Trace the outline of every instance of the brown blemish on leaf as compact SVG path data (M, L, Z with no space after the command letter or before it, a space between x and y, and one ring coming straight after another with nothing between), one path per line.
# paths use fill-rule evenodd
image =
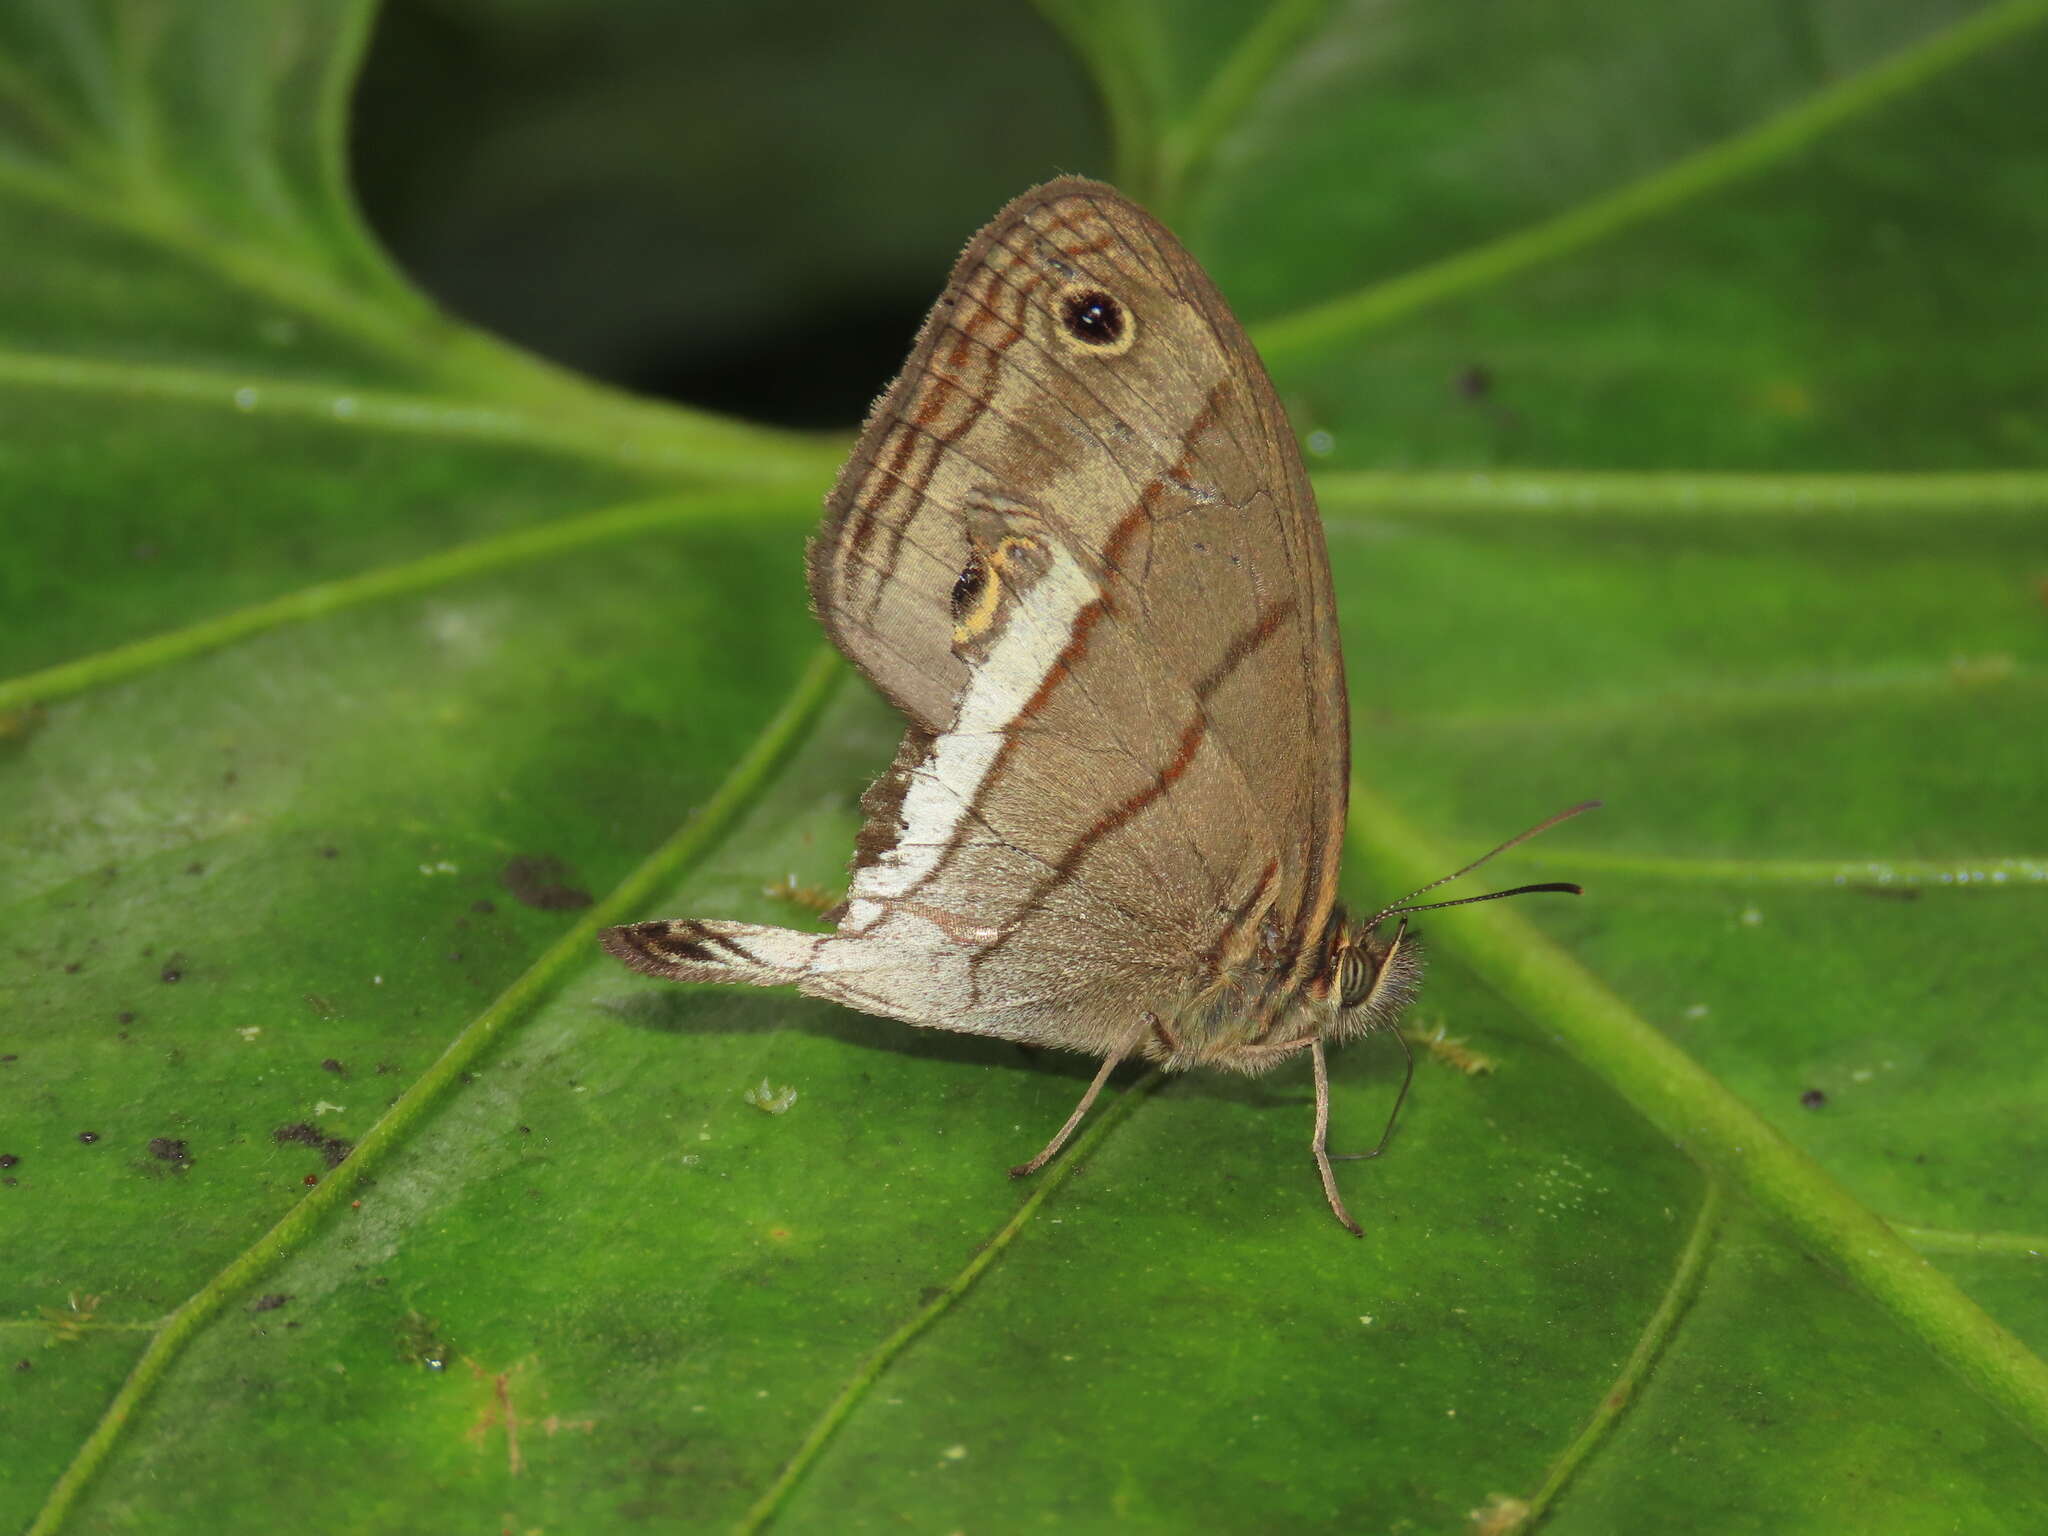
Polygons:
M187 1142L183 1139L159 1136L151 1139L148 1144L148 1150L153 1157L176 1166L181 1172L193 1165Z
M0 711L0 744L12 745L24 741L45 723L46 713L41 704L31 703L17 709Z
M591 905L592 898L588 891L572 884L573 874L562 861L551 855L520 855L508 860L500 875L501 884L518 900L528 906L543 910L573 910Z
M271 1311L282 1307L294 1298L288 1293L270 1293L259 1297L251 1304L250 1311L258 1313Z
M492 1427L502 1427L505 1435L508 1475L517 1476L524 1470L518 1435L520 1423L512 1389L513 1379L523 1367L517 1366L506 1372L488 1373L473 1361L465 1360L473 1375L479 1382L489 1382L490 1398L465 1436L474 1445L481 1447Z
M303 1145L320 1151L327 1167L331 1169L339 1166L353 1149L353 1143L345 1138L324 1135L316 1126L304 1121L275 1127L272 1133L273 1140L282 1145Z

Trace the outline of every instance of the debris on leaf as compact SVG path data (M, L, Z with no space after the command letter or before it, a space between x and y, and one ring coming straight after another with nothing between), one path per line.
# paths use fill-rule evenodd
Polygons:
M822 916L837 904L841 899L821 887L799 883L793 872L781 881L762 887L762 895L782 901L812 914Z
M76 1292L68 1293L66 1307L61 1308L45 1305L39 1308L40 1320L50 1330L45 1345L79 1342L93 1323L102 1297L96 1294L82 1296Z
M1474 1536L1509 1536L1524 1529L1532 1512L1527 1500L1497 1493L1489 1496L1487 1504L1469 1512L1470 1528Z
M743 1095L745 1101L766 1113L773 1115L783 1114L797 1101L798 1092L794 1086L773 1087L765 1077L757 1086L747 1089Z
M1449 1036L1443 1023L1439 1021L1432 1025L1418 1025L1402 1030L1404 1038L1412 1044L1421 1047L1439 1062L1467 1075L1491 1074L1497 1069L1498 1060L1468 1047L1462 1038Z

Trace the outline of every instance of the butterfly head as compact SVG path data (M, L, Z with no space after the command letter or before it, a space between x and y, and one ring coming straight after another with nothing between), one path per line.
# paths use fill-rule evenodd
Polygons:
M1551 817L1493 849L1467 865L1381 908L1360 925L1347 920L1337 924L1322 982L1335 1012L1335 1027L1325 1032L1341 1040L1393 1022L1419 985L1422 963L1418 943L1410 936L1406 913L1491 901L1512 896L1545 892L1581 894L1579 885L1563 882L1546 882L1452 900L1417 904L1413 899L1458 878L1510 848L1567 819L1599 806L1599 801L1587 801ZM1381 931L1390 919L1398 919L1390 935Z
M1392 1023L1412 998L1421 980L1423 964L1421 950L1404 916L1389 933L1380 932L1380 921L1361 927L1342 924L1331 951L1328 997L1336 1018L1325 1035L1338 1039L1349 1038Z

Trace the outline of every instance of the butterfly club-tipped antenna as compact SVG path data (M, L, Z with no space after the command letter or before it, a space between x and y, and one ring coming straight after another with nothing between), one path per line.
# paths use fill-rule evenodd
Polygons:
M1512 848L1570 819L1601 806L1598 799L1585 801L1557 813L1503 842L1462 867L1413 891L1382 908L1358 930L1369 934L1386 918L1408 913L1445 908L1527 894L1551 892L1583 894L1582 886L1569 882L1548 882L1524 885L1481 895L1433 903L1416 904L1413 899L1458 879Z

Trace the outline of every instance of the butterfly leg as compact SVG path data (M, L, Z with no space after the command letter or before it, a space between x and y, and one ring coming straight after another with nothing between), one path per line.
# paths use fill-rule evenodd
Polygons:
M1022 1178L1033 1174L1059 1153L1075 1132L1114 1069L1143 1039L1151 1026L1147 1021L1121 1044L1117 1050L1106 1057L1078 1105L1049 1143L1029 1162L1008 1169L1011 1178Z
M1370 1152L1332 1155L1332 1161L1367 1160L1379 1156L1386 1148L1413 1078L1415 1065L1413 1052L1406 1037L1397 1026L1391 1031L1403 1050L1406 1064L1403 1082L1378 1142Z
M1362 1230L1349 1213L1338 1191L1327 1145L1327 1137L1330 1107L1330 1091L1325 1053L1320 1038L1315 1038L1309 1046L1313 1068L1315 1093L1315 1116L1312 1149L1325 1194L1333 1213L1342 1225L1355 1236L1363 1237Z

